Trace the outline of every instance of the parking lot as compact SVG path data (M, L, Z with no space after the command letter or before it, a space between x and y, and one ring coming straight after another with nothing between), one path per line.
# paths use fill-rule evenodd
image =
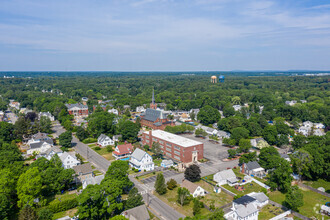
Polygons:
M179 135L193 140L201 142L204 144L204 157L212 162L218 162L223 159L228 157L228 152L227 154L228 147L223 146L221 141L220 140L221 144L217 144L208 140L208 138L205 139L196 137L195 136L194 134L185 134L183 135Z
M179 174L180 173L175 172L177 171L170 170L166 170L164 171L163 172L164 178L167 179ZM156 177L158 176L154 175L156 176L153 176L143 180L140 180L145 184L154 183L156 181Z

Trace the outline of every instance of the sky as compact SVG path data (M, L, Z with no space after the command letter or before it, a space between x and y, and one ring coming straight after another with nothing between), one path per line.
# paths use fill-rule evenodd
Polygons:
M330 0L187 0L55 0L51 1L39 0L0 0L0 71L219 71L242 70L330 70Z

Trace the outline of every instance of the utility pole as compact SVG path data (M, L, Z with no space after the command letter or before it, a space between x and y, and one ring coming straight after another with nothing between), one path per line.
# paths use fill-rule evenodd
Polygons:
M86 144L87 152L87 161L88 159L88 155L89 151L88 150L88 146Z

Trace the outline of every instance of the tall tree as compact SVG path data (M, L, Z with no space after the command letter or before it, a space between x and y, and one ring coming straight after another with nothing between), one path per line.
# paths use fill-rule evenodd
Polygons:
M162 195L166 193L167 191L166 185L165 183L165 179L162 173L159 173L157 176L155 184L155 190L158 194Z
M313 161L313 157L309 154L309 152L303 149L299 149L293 153L291 157L293 166L292 166L294 171L301 177L306 176L310 178L312 177L309 174L309 170L311 165Z
M266 147L261 149L260 151L259 158L259 162L260 166L267 170L270 169L274 168L278 163L278 160L281 158L279 152L274 147L270 146L271 147Z
M142 195L138 193L137 187L136 189L135 187L131 189L128 195L128 199L127 197L125 208L127 209L130 209L141 205L144 204Z
M273 189L271 190L275 190L277 189L283 192L287 192L290 188L292 180L293 179L291 175L292 174L292 170L290 165L289 162L282 158L281 157L278 161L277 159L277 163L273 170L269 172L269 178L267 182L267 184Z
M201 172L200 169L198 165L193 164L191 165L187 168L186 169L184 173L184 175L185 179L186 179L192 182L196 182L196 181L200 180L201 176L201 174L200 176Z
M66 148L70 148L72 145L72 132L68 131L65 132L60 135L59 136L59 143L62 147Z
M188 189L179 187L177 191L177 202L182 206L188 204L190 201L190 193Z
M36 220L37 218L36 212L34 210L31 206L27 205L25 205L21 210L19 214L18 220Z
M304 204L303 198L303 194L300 189L296 186L292 186L286 195L285 198L285 202L289 208L295 211L299 211L299 207L302 207Z
M201 123L205 125L209 125L219 121L221 117L220 112L216 109L208 105L200 109L200 110L197 116L197 119L200 120Z

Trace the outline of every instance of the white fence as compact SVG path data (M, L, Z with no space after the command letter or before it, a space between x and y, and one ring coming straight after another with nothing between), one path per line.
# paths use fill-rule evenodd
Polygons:
M290 214L291 214L291 210L289 210L285 212L270 219L271 220L278 220L283 218Z

